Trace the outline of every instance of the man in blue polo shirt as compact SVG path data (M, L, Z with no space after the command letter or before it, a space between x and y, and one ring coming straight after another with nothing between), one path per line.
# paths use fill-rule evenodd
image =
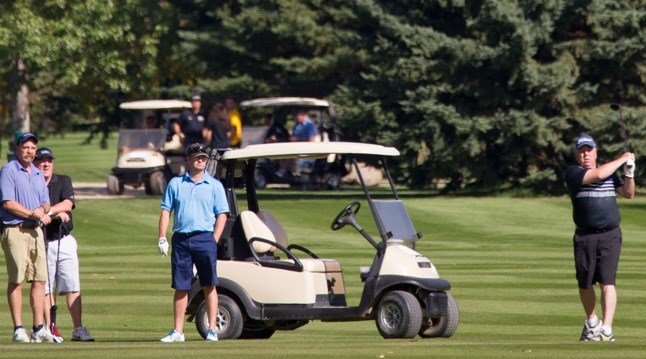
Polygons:
M576 228L573 240L576 275L580 298L586 317L580 341L615 341L612 326L617 300L615 281L621 248L622 236L620 225L620 216L616 199L616 194L629 199L635 196L635 184L633 179L635 166L633 153L626 152L614 160L602 165L597 164L597 146L591 135L583 134L576 139L575 146L578 165L568 167L565 176L573 207L573 218ZM596 294L593 286L597 282L601 289L601 304L603 319L599 319L596 314ZM624 180L615 173L623 164Z
M45 282L47 278L46 256L42 226L51 223L49 197L43 174L33 163L36 153L37 137L29 132L25 132L16 141L16 158L5 165L0 172L0 184L1 202L0 215L3 225L1 240L6 262L8 278L7 295L9 307L14 324L13 342L61 342L53 336L45 325L43 314L45 291ZM30 301L33 313L33 324L31 338L27 335L22 322L22 285L24 281L31 282Z
M167 336L161 339L162 342L183 342L185 338L183 332L184 317L188 303L188 294L193 276L193 265L195 265L205 297L209 329L205 340L217 341L216 322L218 305L216 287L218 281L216 269L217 251L217 244L223 231L229 210L224 189L221 183L205 171L209 151L203 144L192 144L186 149L187 172L172 179L169 183L162 199L159 223L159 234L158 249L162 255L168 255L168 246L166 234L172 211L174 216L171 259L172 269L172 286L175 290L174 299L174 327Z

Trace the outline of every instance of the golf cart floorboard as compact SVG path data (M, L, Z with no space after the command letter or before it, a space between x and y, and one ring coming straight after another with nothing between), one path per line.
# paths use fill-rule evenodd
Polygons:
M371 319L367 316L364 317L359 307L319 306L315 307L286 308L281 306L280 308L276 307L267 307L263 308L262 315L264 320L277 320L294 319L321 320L325 321L346 320L350 318L355 318L358 320Z

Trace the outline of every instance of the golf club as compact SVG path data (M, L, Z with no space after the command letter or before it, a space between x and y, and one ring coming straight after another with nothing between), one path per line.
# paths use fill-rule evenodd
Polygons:
M612 103L611 102L610 107L613 111L615 111L619 112L620 117L620 121L623 139L624 139L624 149L627 153L629 150L628 139L627 132L626 132L624 120L622 107L620 104L616 103Z
M620 117L620 121L623 139L624 139L624 148L625 152L628 152L629 150L628 138L625 126L623 115L623 111L622 106L618 103L612 103L611 102L610 107L613 111L615 111L619 112ZM631 167L633 166L628 166Z

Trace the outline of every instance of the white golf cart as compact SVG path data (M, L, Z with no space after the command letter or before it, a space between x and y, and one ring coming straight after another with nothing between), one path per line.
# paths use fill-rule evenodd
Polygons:
M208 171L223 180L231 212L218 248L219 303L217 327L220 339L270 338L276 330L293 330L313 320L328 322L375 320L378 331L385 338L411 338L417 335L423 338L452 336L457 330L459 319L457 303L448 292L451 286L447 280L441 278L430 260L415 250L415 244L421 237L414 227L386 167L386 158L399 155L398 149L378 145L344 142L296 143L254 144L241 149L214 153ZM374 219L380 240L373 239L357 222L355 216L363 202L354 201L344 207L331 222L331 230L335 231L347 226L353 227L376 252L370 266L357 271L364 286L360 301L356 306L347 304L343 265L337 260L319 258L314 251L294 243L288 243L286 231L271 213L261 208L255 190L254 171L260 159L309 158L325 158L331 154L342 154L348 158L359 174L368 207ZM371 196L362 178L356 158L374 155L380 159L390 184L386 199ZM208 328L203 295L197 279L190 293L187 313L189 321L195 321L199 333L205 338ZM241 192L246 204L238 203L237 191Z
M177 119L181 110L192 107L189 101L171 100L145 100L139 101L127 102L120 104L120 108L125 111L122 120L117 147L118 153L117 164L112 169L107 181L107 192L112 195L119 195L123 193L125 184L137 188L144 187L146 194L159 195L163 193L170 178L184 171L184 165L183 148L177 136L171 136L171 122ZM152 116L154 123L147 123L147 119Z
M288 136L288 131L294 123L294 114L300 110L305 110L317 127L318 131L317 142L340 141L340 133L336 126L337 115L331 103L326 100L300 97L274 97L270 98L261 98L244 101L240 103L240 108L247 113L247 118L251 117L250 113L255 111L257 115L268 115L270 110L273 123L266 123L260 126L243 126L242 147L252 144L257 144L269 142L288 142L288 137L269 139L269 135L276 133L272 131L273 126L282 126L284 133ZM327 157L308 161L290 161L285 173L279 171L281 162L266 158L258 161L255 173L256 188L264 188L269 184L288 184L294 187L299 187L304 190L311 189L337 189L341 183L341 179L347 172L343 161L339 155L333 154ZM281 164L285 167L285 160Z

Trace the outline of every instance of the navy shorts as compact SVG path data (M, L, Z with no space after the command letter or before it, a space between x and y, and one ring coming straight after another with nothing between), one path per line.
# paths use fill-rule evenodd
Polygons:
M200 282L202 287L206 286L217 285L218 281L216 269L217 262L217 245L213 237L213 232L200 232L191 234L179 233L174 233L172 237L172 251L171 255L172 271L172 283L171 287L177 290L190 290L193 277L193 264L196 267Z
M580 231L576 231L573 239L576 276L579 288L589 288L596 283L611 285L615 284L616 276L621 249L622 237L621 229L619 227L602 233L585 233Z

